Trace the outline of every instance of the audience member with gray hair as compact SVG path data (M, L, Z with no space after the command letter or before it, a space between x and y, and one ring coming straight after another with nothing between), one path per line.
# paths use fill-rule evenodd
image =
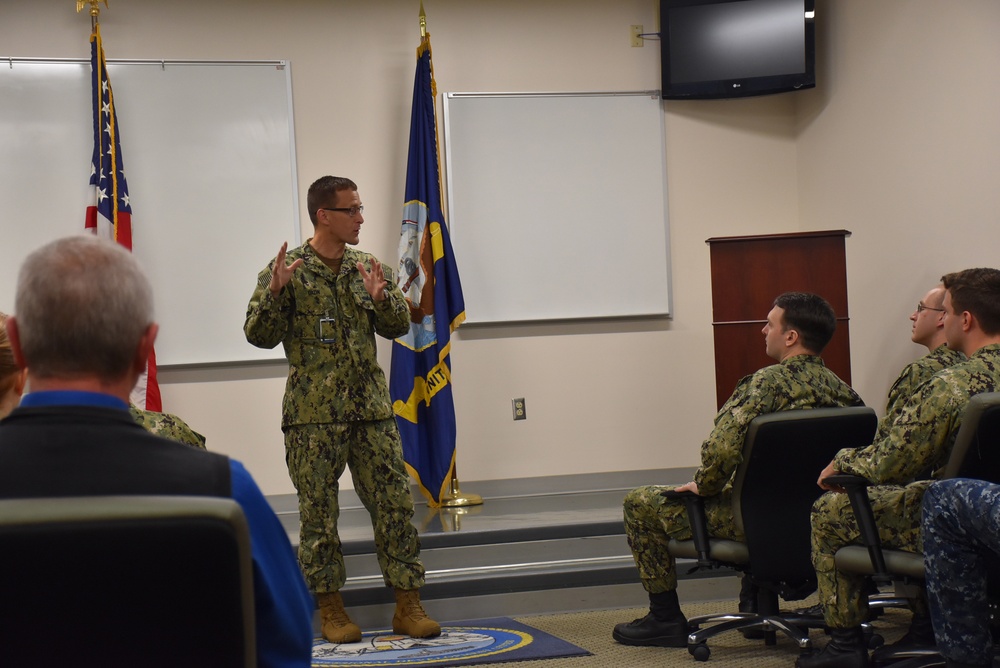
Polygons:
M0 498L152 494L230 497L239 502L249 523L253 554L258 666L309 666L311 658L313 602L300 572L287 534L249 473L238 461L150 434L134 421L129 411L129 394L144 369L157 334L151 286L133 256L117 244L87 234L53 241L27 256L19 273L14 312L5 323L17 367L26 369L30 392L0 424ZM154 581L149 595L156 596Z
M23 353L30 364L29 376L33 381L89 375L105 382L128 382L130 391L142 370L158 329L153 317L153 297L150 283L131 254L118 245L89 235L58 239L28 255L20 270L15 297L15 319ZM132 379L130 372L137 354L143 356L143 364Z

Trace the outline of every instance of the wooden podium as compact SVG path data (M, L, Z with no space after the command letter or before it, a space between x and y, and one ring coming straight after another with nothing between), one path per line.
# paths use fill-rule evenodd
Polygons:
M851 382L845 239L851 234L847 229L783 234L711 238L706 241L710 247L717 400L719 408L728 399L740 378L774 362L765 353L764 337L761 332L774 299L783 292L799 291L819 294L831 304L837 316L837 330L822 355L827 366L847 383Z

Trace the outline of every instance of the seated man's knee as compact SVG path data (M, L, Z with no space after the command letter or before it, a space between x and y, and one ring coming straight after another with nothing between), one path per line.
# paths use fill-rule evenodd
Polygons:
M843 515L844 511L850 507L850 503L846 494L842 493L826 492L816 499L812 507L811 516L812 523L814 527L830 519L838 519Z
M651 486L644 486L632 490L626 494L623 502L623 506L626 514L641 512L655 505L654 501L659 495L659 490L662 488Z

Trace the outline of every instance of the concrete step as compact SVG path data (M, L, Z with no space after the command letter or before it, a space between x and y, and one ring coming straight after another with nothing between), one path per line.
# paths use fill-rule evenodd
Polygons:
M640 485L681 483L691 478L691 469L665 470L554 477L532 480L479 482L467 488L485 498L484 505L455 509L434 509L418 502L414 519L421 539L421 557L426 569L426 586L420 591L430 613L445 621L502 615L533 614L602 608L644 606L648 601L623 532L622 501L628 490ZM355 621L366 627L384 625L392 615L393 593L384 585L374 550L374 538L368 513L349 491L342 494L339 526L348 578L342 593ZM733 589L731 571L687 573L689 564L681 562L678 569L689 595L728 597ZM271 500L295 544L298 528L294 497Z
M638 574L623 535L564 538L422 549L422 558L426 571L426 583L421 596L426 599L473 596L520 591L637 582ZM387 594L374 553L345 556L349 577L343 592L346 599L361 605L385 601Z

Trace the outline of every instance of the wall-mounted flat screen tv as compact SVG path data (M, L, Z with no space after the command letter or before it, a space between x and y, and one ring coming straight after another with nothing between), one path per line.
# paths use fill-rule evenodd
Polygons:
M667 99L703 99L740 97L778 93L815 87L815 55L814 0L660 0L662 84L662 98Z

